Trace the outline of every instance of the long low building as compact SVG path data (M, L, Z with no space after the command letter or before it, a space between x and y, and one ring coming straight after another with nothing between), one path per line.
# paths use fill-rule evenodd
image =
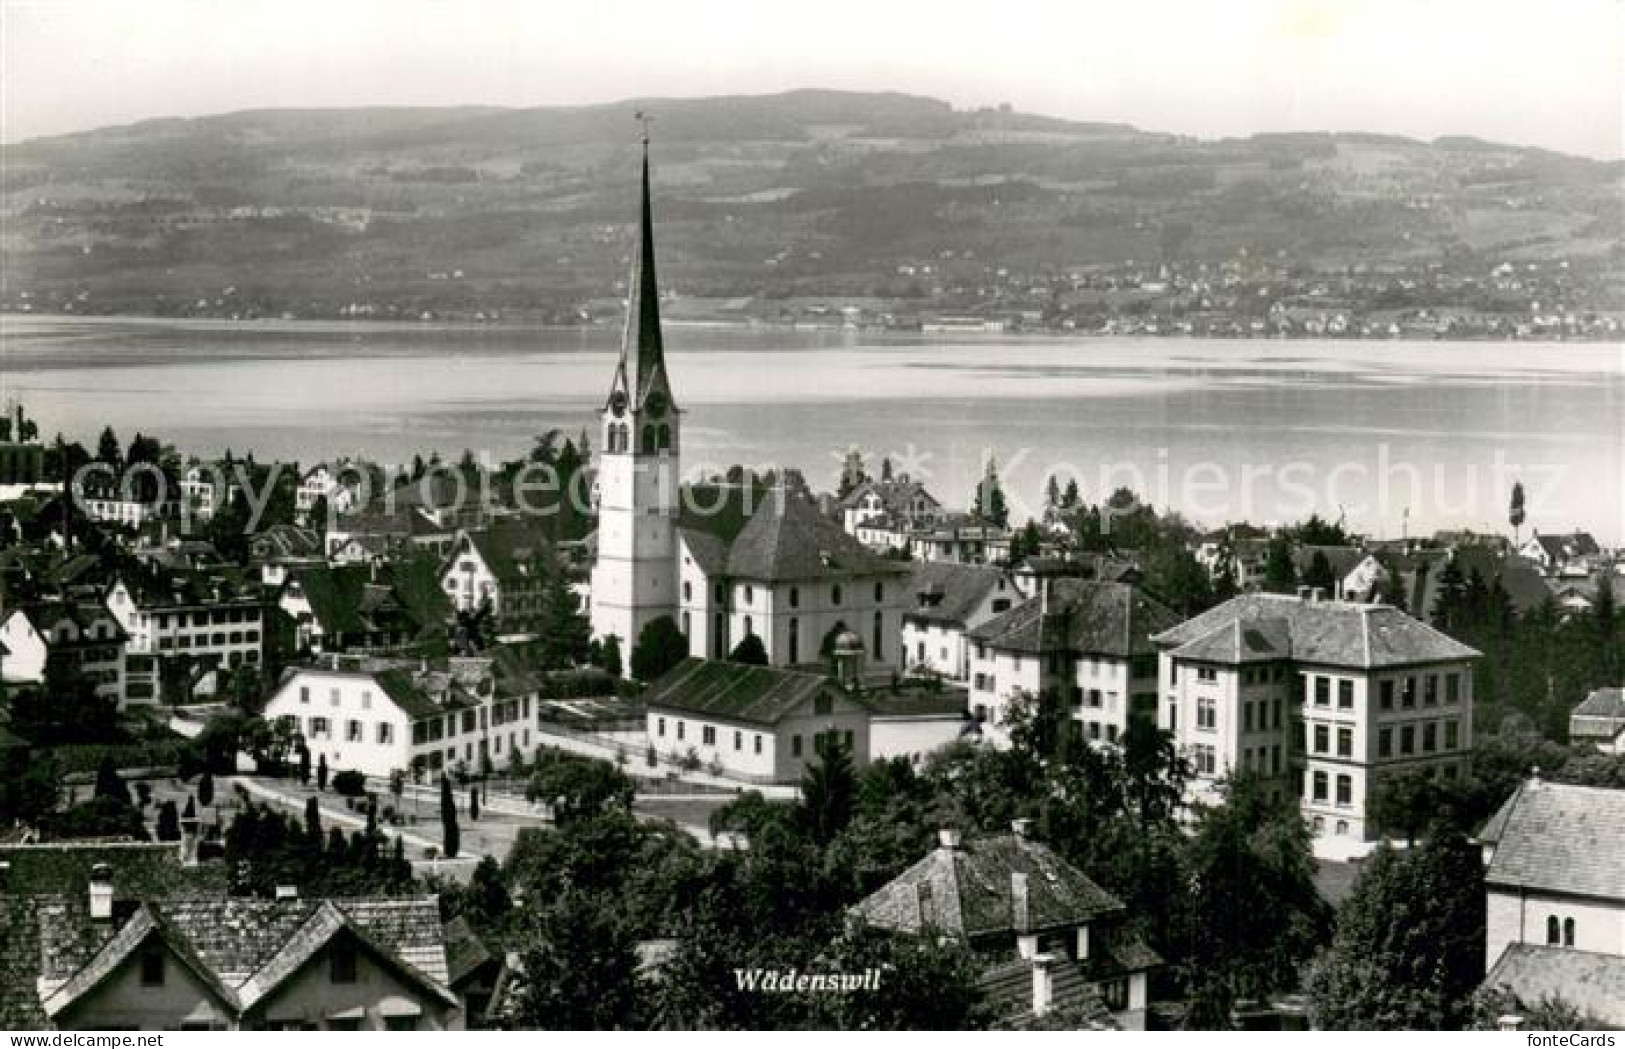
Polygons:
M767 667L689 657L650 685L645 695L648 747L673 761L692 763L726 777L754 783L795 782L817 757L819 741L832 736L860 767L876 760L903 756L915 761L959 738L971 724L965 716L963 693L939 687L896 687L866 679L851 668L837 676L814 670Z

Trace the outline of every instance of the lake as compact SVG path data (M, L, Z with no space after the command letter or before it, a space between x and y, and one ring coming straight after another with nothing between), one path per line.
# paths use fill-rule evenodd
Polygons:
M1127 483L1158 507L1172 505L1199 522L1296 520L1313 510L1377 537L1447 527L1502 531L1511 480L1523 480L1529 500L1528 530L1588 529L1607 544L1625 541L1625 346L1594 344L1148 339L914 335L668 326L668 362L683 418L684 469L720 468L732 463L797 465L817 486L833 485L843 450L853 444L924 479L948 505L965 505L987 451L998 460L1019 517L1038 506L1050 470L1076 475L1087 500ZM90 446L109 423L125 442L139 429L203 457L224 451L308 462L350 453L396 463L436 450L451 459L467 447L497 458L518 456L544 430L594 427L615 359L618 331L410 324L44 318L0 316L0 399L21 398L47 437L59 431Z

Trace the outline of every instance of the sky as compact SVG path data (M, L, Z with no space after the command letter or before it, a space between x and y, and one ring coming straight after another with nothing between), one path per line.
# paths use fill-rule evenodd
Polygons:
M768 0L207 0L0 0L0 141L9 142L157 117L192 116L251 108L472 104L523 106L599 103L635 97L764 93L804 87L900 91L942 98L962 108L1008 103L1018 110L1213 138L1288 130L1363 130L1427 138L1456 133L1609 159L1625 157L1625 0L978 0L835 0L776 4Z

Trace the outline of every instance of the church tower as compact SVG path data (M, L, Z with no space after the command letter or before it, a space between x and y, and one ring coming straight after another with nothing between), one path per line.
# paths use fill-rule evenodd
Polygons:
M649 169L649 142L646 124L643 136L640 231L628 288L628 310L621 353L601 416L597 478L599 493L598 549L591 577L591 624L595 638L618 636L626 665L643 628L654 619L677 614L677 560L676 537L679 475L680 422L664 359L652 226Z

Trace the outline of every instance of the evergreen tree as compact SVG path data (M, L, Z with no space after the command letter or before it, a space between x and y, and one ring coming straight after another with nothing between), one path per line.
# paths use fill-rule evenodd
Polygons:
M1059 512L1061 508L1062 498L1061 490L1057 474L1051 474L1046 482L1045 507L1046 517L1051 517Z
M1293 593L1298 585L1297 574L1292 555L1291 540L1284 534L1277 534L1267 545L1263 585L1265 590L1276 593Z
M769 662L768 654L759 634L753 632L745 635L731 653L728 658L730 662L756 666L767 666Z
M179 841L182 837L178 813L173 799L167 799L160 805L156 826L156 834L157 840L165 842Z
M1525 493L1521 482L1515 482L1512 489L1509 507L1509 522L1514 529L1514 546L1520 545L1519 542L1521 526L1526 520L1525 501Z
M666 673L689 654L688 640L671 616L662 616L651 621L643 628L631 654L631 676L642 681L651 681Z
M1324 551L1316 550L1311 557L1311 562L1303 577L1302 585L1320 589L1326 596L1335 596L1337 589L1337 581L1334 569Z
M624 672L624 665L619 636L611 634L605 638L600 649L599 664L605 672L615 677L620 677Z
M467 809L468 813L468 817L471 823L478 820L480 811L479 797L477 786L471 784L469 792L469 797Z
M518 942L522 943L520 973L506 1025L516 1029L608 1030L641 1027L645 995L638 978L637 932L613 899L572 887L557 897L526 909Z
M98 439L96 459L101 462L111 465L117 470L122 467L122 456L120 443L111 426L106 426Z
M1076 478L1069 478L1065 488L1061 503L1062 508L1068 510L1076 509L1080 504L1081 498Z
M581 610L580 601L563 572L555 569L544 587L540 629L547 665L553 669L565 669L586 662L591 642L591 624Z
M1402 611L1408 611L1408 600L1404 575L1396 568L1385 568L1377 588L1377 596L1380 601Z
M312 852L319 854L324 840L318 801L315 797L309 797L306 802L304 817L304 824L307 841Z
M325 753L318 756L317 771L317 784L319 790L324 791L327 789L329 777L329 771Z
M213 804L214 796L214 783L211 771L205 770L202 774L197 787L197 798L200 805L206 808Z
M298 748L298 778L301 785L309 785L311 772L311 760L308 748L301 742Z
M834 730L817 735L815 744L816 758L806 767L802 782L801 800L798 810L799 821L814 842L827 846L852 818L857 791L857 781L851 757Z
M891 460L888 456L883 458L881 466L881 481L887 483L893 482L894 478L893 465Z
M1454 633L1465 625L1466 582L1455 557L1450 557L1440 574L1434 605L1430 613L1433 626L1449 633Z
M450 779L443 775L441 779L441 813L443 836L443 853L448 858L455 858L460 852L460 834L456 808Z
M111 756L104 756L98 764L93 797L104 798L123 803L127 805L131 804L131 796L128 786L120 775Z

